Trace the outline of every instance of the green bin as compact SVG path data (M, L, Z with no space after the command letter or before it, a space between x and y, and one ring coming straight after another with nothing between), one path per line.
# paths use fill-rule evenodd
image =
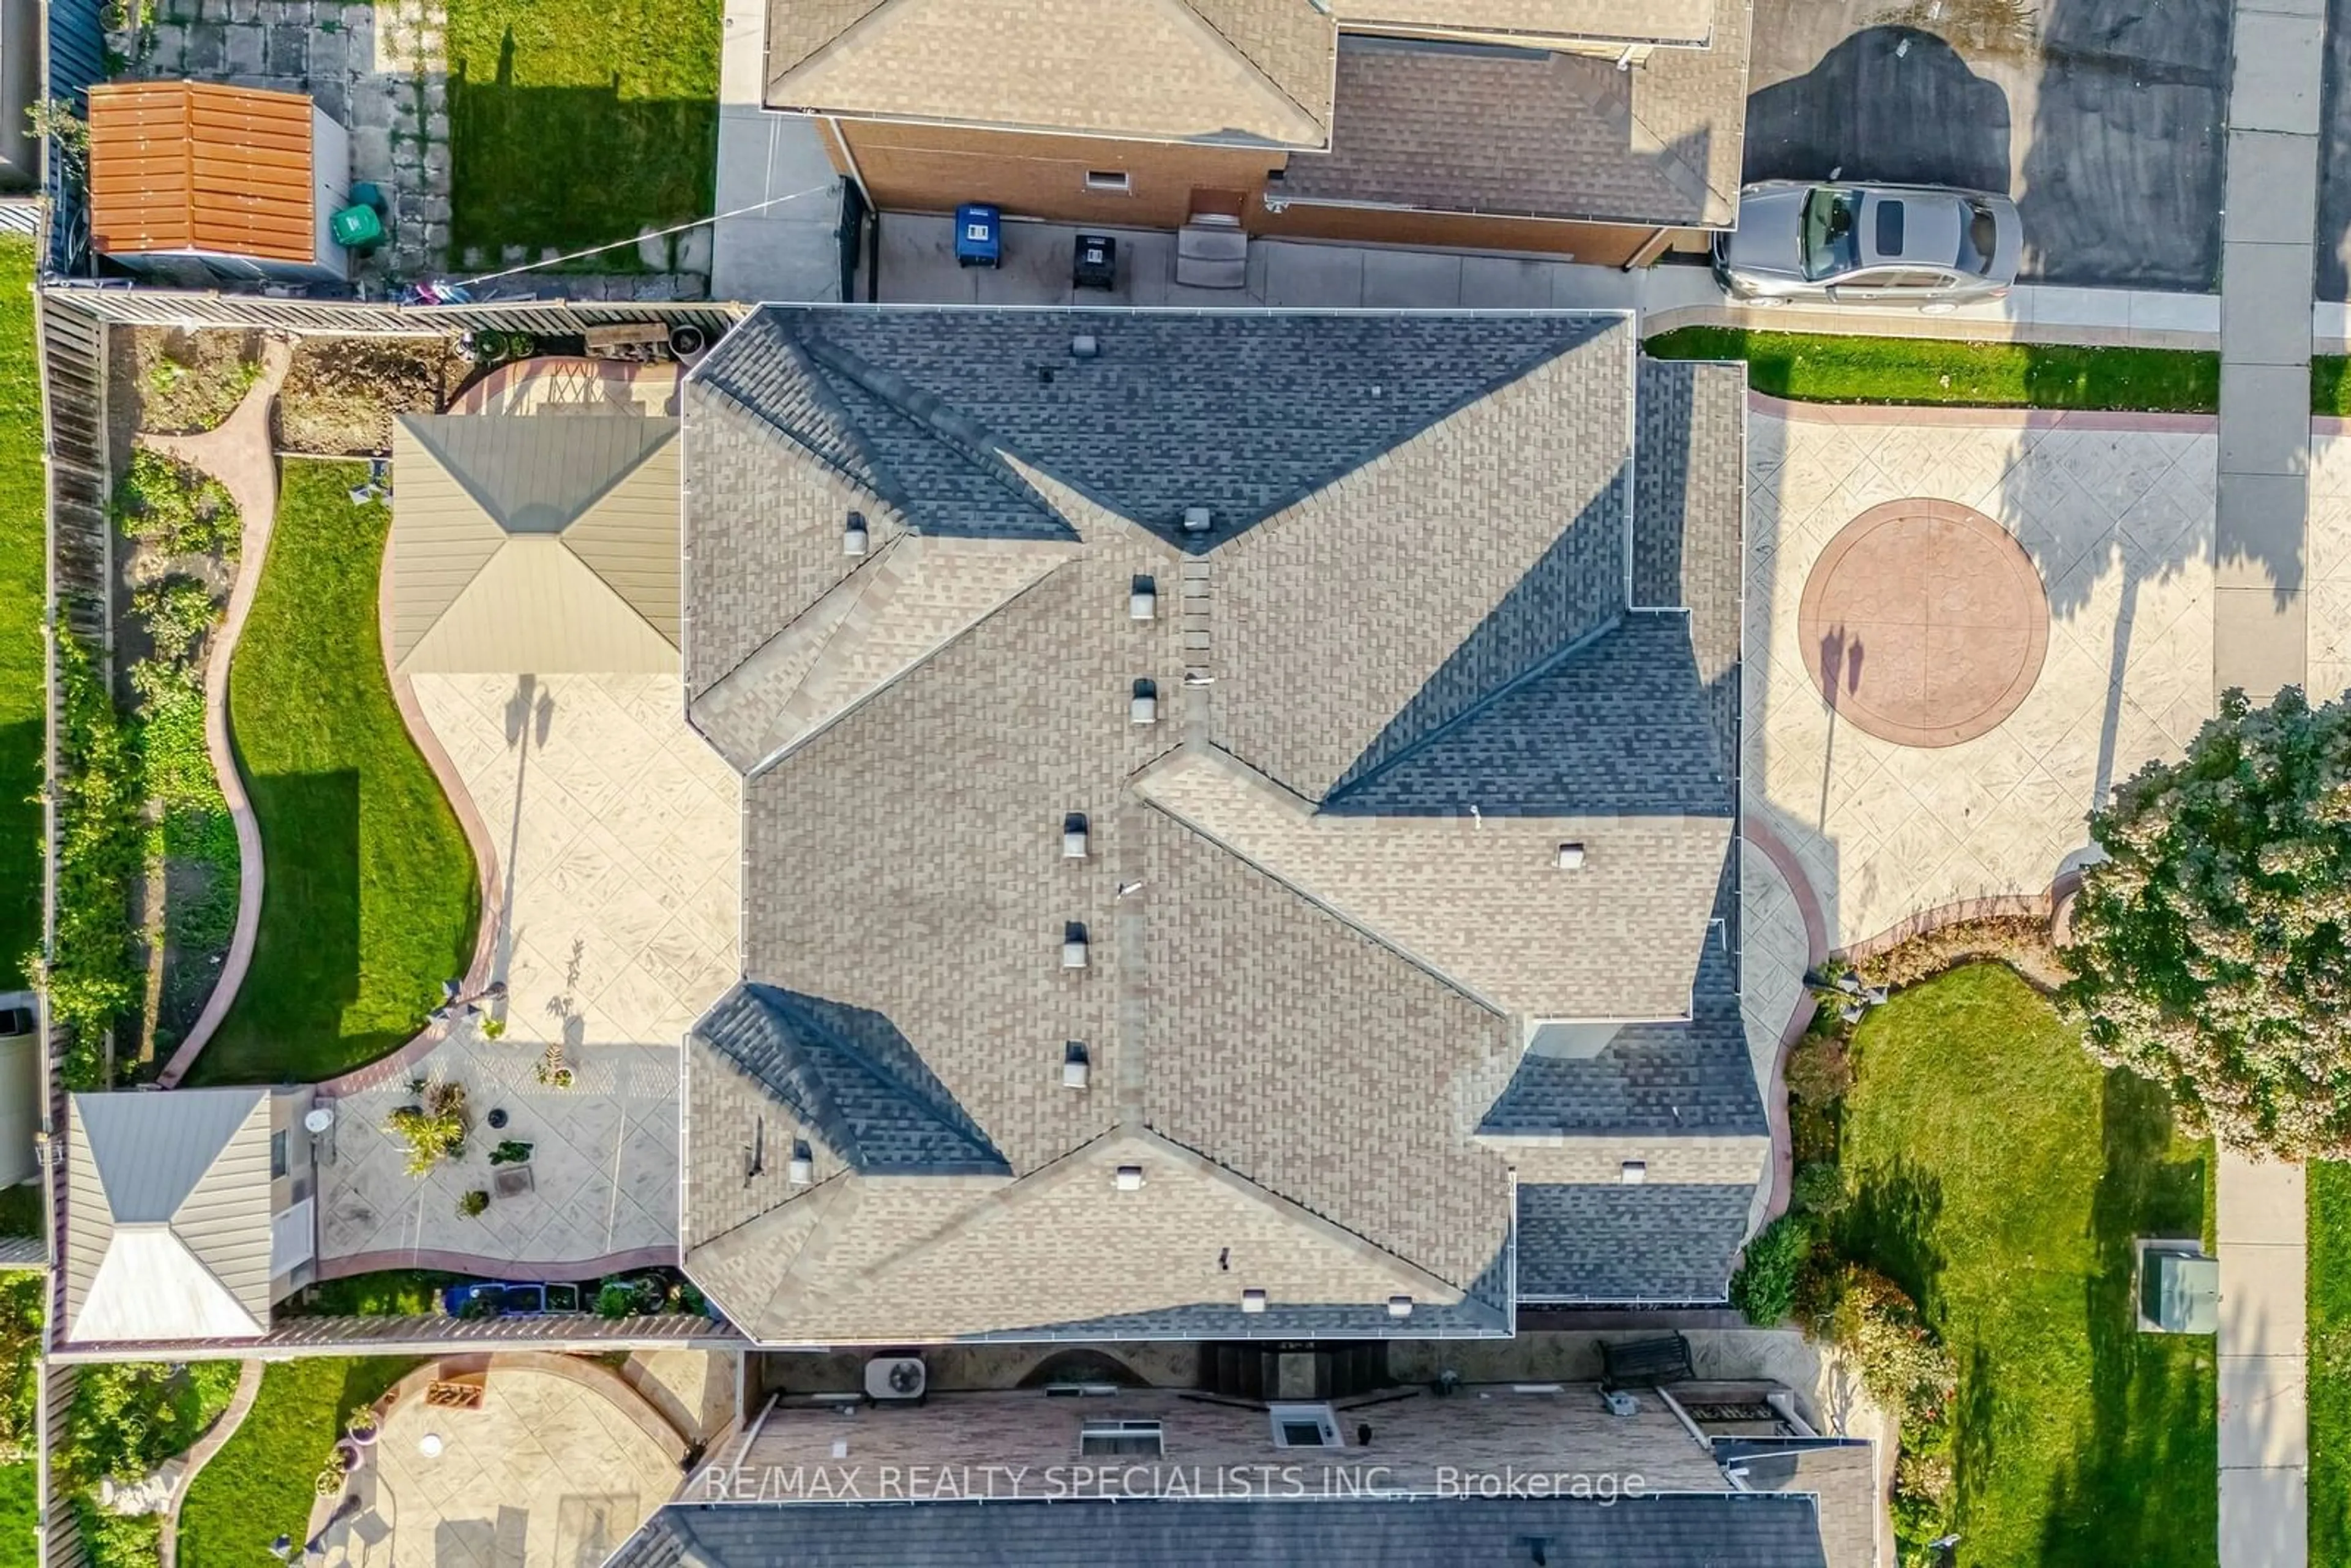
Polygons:
M347 249L363 251L381 242L384 233L378 212L367 205L356 204L337 211L330 219L330 232L336 243Z

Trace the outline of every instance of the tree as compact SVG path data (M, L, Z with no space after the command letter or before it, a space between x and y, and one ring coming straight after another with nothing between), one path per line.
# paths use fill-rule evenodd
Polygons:
M2092 836L2110 858L2089 868L2074 907L2064 999L2095 1057L2165 1085L2186 1121L2243 1150L2299 1158L2351 1153L2351 700L2314 709L2294 687L2260 710L2232 689L2179 763L2149 765L2116 790L2111 808L2092 815Z

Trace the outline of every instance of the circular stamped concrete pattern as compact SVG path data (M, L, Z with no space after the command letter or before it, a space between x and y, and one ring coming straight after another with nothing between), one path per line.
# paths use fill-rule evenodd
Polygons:
M1832 538L1813 567L1800 601L1798 633L1808 670L1828 706L1844 720L1882 739L1918 747L1942 747L1984 735L2013 712L2030 692L2043 666L2050 630L2047 600L2037 569L2018 542L1989 517L1951 501L1912 497L1865 510Z

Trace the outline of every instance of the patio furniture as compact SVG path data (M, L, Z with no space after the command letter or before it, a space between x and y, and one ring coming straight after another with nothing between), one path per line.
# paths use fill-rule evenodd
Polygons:
M1604 1360L1603 1390L1627 1387L1652 1387L1691 1379L1693 1373L1687 1336L1676 1332L1665 1336L1601 1344Z

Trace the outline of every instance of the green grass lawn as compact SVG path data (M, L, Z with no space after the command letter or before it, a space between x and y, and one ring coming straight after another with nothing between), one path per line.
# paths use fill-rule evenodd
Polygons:
M2307 1171L2309 1253L2307 1281L2309 1373L2308 1476L2310 1562L2329 1568L2351 1563L2351 1164L2317 1161Z
M380 1271L319 1282L278 1309L299 1316L438 1315L443 1288L462 1281L470 1276L429 1270L400 1270Z
M1746 360L1752 389L1791 401L2211 413L2219 407L2218 354L2208 352L1781 333L1694 326L1650 337L1643 346L1659 359Z
M281 1532L303 1542L314 1494L314 1481L352 1408L373 1400L420 1362L412 1357L304 1358L268 1366L255 1405L235 1435L193 1482L183 1509L178 1539L178 1562L185 1568L243 1568L267 1562L266 1544Z
M2217 1561L2216 1394L2212 1341L2138 1334L2130 1295L2135 1236L2204 1234L2211 1146L2177 1136L2159 1090L2093 1063L2046 1002L2004 967L1981 964L1905 990L1859 1027L1857 1080L1844 1104L1839 1158L1852 1198L1839 1223L1841 1246L1876 1265L1914 1296L1951 1352L1960 1375L1953 1414L1959 1530L1968 1568L2213 1564Z
M2314 356L2311 367L2313 409L2317 414L2343 417L2351 416L2351 360L2342 356Z
M719 0L450 0L446 19L452 169L451 260L477 246L493 267L507 246L573 250L707 216L713 212L721 9ZM611 252L601 265L634 267L633 251Z
M380 650L376 596L389 511L350 503L350 465L288 459L273 539L250 616L231 667L233 729L262 832L266 889L254 962L219 1032L197 1059L191 1083L257 1082L322 1079L380 1056L410 1038L439 998L442 980L463 973L470 957L478 910L475 866L455 816L397 714Z
M35 1464L29 1459L0 1467L0 1568L36 1568L38 1558L35 1531L37 1521L37 1488Z
M42 783L45 689L43 639L46 516L42 419L30 288L35 265L31 240L12 236L0 241L0 989L25 986L23 962L39 945L42 877L41 814L36 800Z

